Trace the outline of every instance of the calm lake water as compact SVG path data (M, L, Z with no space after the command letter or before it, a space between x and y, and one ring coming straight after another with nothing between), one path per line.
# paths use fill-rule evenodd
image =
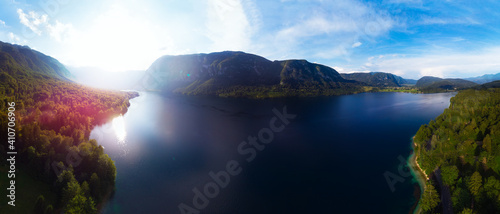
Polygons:
M416 200L414 195L415 183L411 177L404 177L404 182L395 184L392 192L383 174L389 172L398 175L399 156L407 158L411 152L411 138L422 124L427 123L440 114L449 106L449 100L454 94L448 93L440 94L371 93L335 97L274 99L266 100L229 99L208 97L170 97L159 94L142 92L140 97L133 99L129 110L125 115L93 130L90 137L99 140L117 166L116 191L104 208L103 213L182 213L179 209L180 203L186 209L196 209L203 213L402 213L408 213ZM282 113L285 105L288 113L296 115L287 126L279 118L273 121L275 130L283 128L280 132L269 132L270 122L276 115L273 108ZM260 132L267 144L257 141L257 146L248 145L248 137L258 137ZM219 175L218 185L210 175L210 171ZM234 177L226 172L228 162Z

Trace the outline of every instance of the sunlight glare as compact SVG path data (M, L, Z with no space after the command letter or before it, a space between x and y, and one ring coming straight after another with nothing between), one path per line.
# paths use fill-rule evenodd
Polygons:
M123 5L116 4L110 7L110 9L102 14L96 17L91 26L80 32L70 41L71 56L73 56L70 62L75 66L84 66L97 67L109 71L117 71L140 70L148 68L156 59L165 54L157 47L168 47L159 43L157 36L158 34L163 35L163 33L155 31L156 28L144 17L140 17L133 13L131 9Z
M124 141L127 134L125 128L125 123L124 119L122 115L119 116L113 119L112 124L114 130L116 135L117 139L122 142Z

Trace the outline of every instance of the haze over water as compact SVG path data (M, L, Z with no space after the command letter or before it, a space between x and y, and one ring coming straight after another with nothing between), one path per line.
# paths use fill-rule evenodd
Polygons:
M141 92L141 96L131 100L130 110L123 116L93 130L90 138L96 138L115 162L117 168L116 191L104 209L104 213L179 213L178 204L183 203L193 207L193 188L203 189L204 185L212 181L209 171L218 172L226 169L226 162L236 160L242 169L241 174L231 177L229 183L200 213L408 213L415 202L414 193L415 187L411 177L405 178L405 182L396 184L393 193L382 174L387 171L398 174L399 156L408 157L411 151L411 138L422 124L427 123L440 114L449 106L449 100L454 94L367 93L347 96L311 98L290 98L263 100L231 99L208 97L169 97L154 93ZM240 155L237 149L239 144L250 136L257 136L260 129L269 127L269 122L274 116L273 109L283 110L286 105L288 113L297 115L283 131L275 134L272 142L266 145L264 151L258 151L254 160L248 163L246 159L250 155Z

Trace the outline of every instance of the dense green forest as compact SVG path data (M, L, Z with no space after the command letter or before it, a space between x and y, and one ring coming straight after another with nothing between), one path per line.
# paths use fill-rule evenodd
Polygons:
M90 133L94 126L104 123L115 116L126 113L129 104L129 100L138 94L132 93L105 91L82 86L68 81L64 76L65 68L57 60L25 47L0 42L0 136L7 137L8 111L9 104L15 102L16 138L12 145L17 153L16 160L16 190L17 194L16 207L7 206L6 197L2 197L0 208L7 213L85 213L96 213L98 205L114 187L116 169L113 162L95 140L89 140ZM0 147L0 170L4 175L8 168L6 153L10 151L9 142L2 140ZM7 175L2 177L2 184L7 181ZM7 189L2 187L5 194Z
M481 90L472 89L461 91L452 99L449 108L429 124L421 126L414 139L415 145L415 151L418 158L418 162L426 174L430 176L420 202L424 213L446 213L450 211L457 213L500 213L500 88L485 88Z

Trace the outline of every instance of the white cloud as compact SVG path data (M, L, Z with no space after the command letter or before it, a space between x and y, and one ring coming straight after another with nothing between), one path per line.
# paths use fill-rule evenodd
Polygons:
M0 26L6 26L6 23L2 20L0 20Z
M281 48L283 52L295 53L301 49L301 44L308 44L307 50L313 52L315 57L332 59L333 58L342 57L348 61L350 53L352 48L359 47L356 43L371 43L376 42L376 38L386 34L398 24L388 13L384 11L376 10L372 7L359 1L344 1L337 0L333 1L313 1L306 10L300 7L291 19L295 20L285 20L290 24L285 27L280 29L276 34L275 39L276 46L284 46L288 48ZM306 53L301 54L306 56Z
M467 40L462 37L453 37L449 39L451 39L451 41L455 42L459 42Z
M385 3L396 4L416 4L421 5L423 4L422 0L389 0L385 1Z
M75 30L71 24L64 24L58 21L55 21L57 22L53 25L48 24L47 26L47 30L50 36L59 42L64 41L68 38L71 37Z
M163 55L172 55L229 50L239 50L252 52L251 38L259 29L261 22L259 11L251 0L211 0L192 7L192 2L179 2L171 3L173 8L167 8L160 14L146 13L141 10L153 6L142 2L105 3L98 16L87 17L87 23L72 28L56 22L52 24L51 32L62 32L62 38L67 37L65 44L58 53L53 54L64 63L76 67L86 66L95 67L110 71L141 70L147 69L156 59ZM189 8L181 12L174 8L180 4Z
M292 40L313 36L335 32L356 32L357 28L353 20L349 20L341 21L339 17L332 17L332 20L327 19L327 17L319 16L315 16L303 21L303 22L282 30L278 32L278 37L287 40Z
M23 40L17 35L12 32L10 32L7 34L8 42L15 44L23 45L26 44L26 40Z
M353 69L355 70L349 68L339 67L334 66L333 68L339 73L368 73L372 72L368 70L357 70Z
M42 33L43 28L48 24L48 16L45 14L37 14L36 12L32 11L28 13L24 13L22 9L18 9L17 12L19 16L20 22L21 23L30 29L35 33L40 36Z
M456 77L460 78L477 76L489 73L500 73L500 61L497 60L500 58L500 47L493 47L477 52L461 53L448 51L440 53L435 53L417 56L392 55L387 55L382 58L373 58L363 67L369 70L392 73L403 76L403 77L417 79L423 76L430 76L445 77L449 78Z
M363 44L361 42L357 42L355 43L350 47L355 48L360 46Z
M470 17L452 18L447 18L431 17L425 16L419 21L415 24L422 25L448 25L453 24L472 25L477 25L481 24L481 23L474 19Z
M324 59L342 57L344 60L349 61L350 61L351 52L347 49L351 47L345 43L342 43L340 44L331 45L334 47L331 47L320 50L314 54L315 57L324 58Z
M206 35L212 42L212 50L245 50L249 48L251 43L250 38L252 34L252 29L240 0L210 0L208 2L206 26Z
M56 19L55 24L51 24L50 20L47 14L42 13L38 13L34 11L32 11L25 13L22 9L18 9L17 12L19 16L20 23L27 27L32 31L39 36L46 32L49 36L53 38L59 42L65 41L70 35L70 34L74 32L73 26L70 24L66 24L62 23L57 20Z

